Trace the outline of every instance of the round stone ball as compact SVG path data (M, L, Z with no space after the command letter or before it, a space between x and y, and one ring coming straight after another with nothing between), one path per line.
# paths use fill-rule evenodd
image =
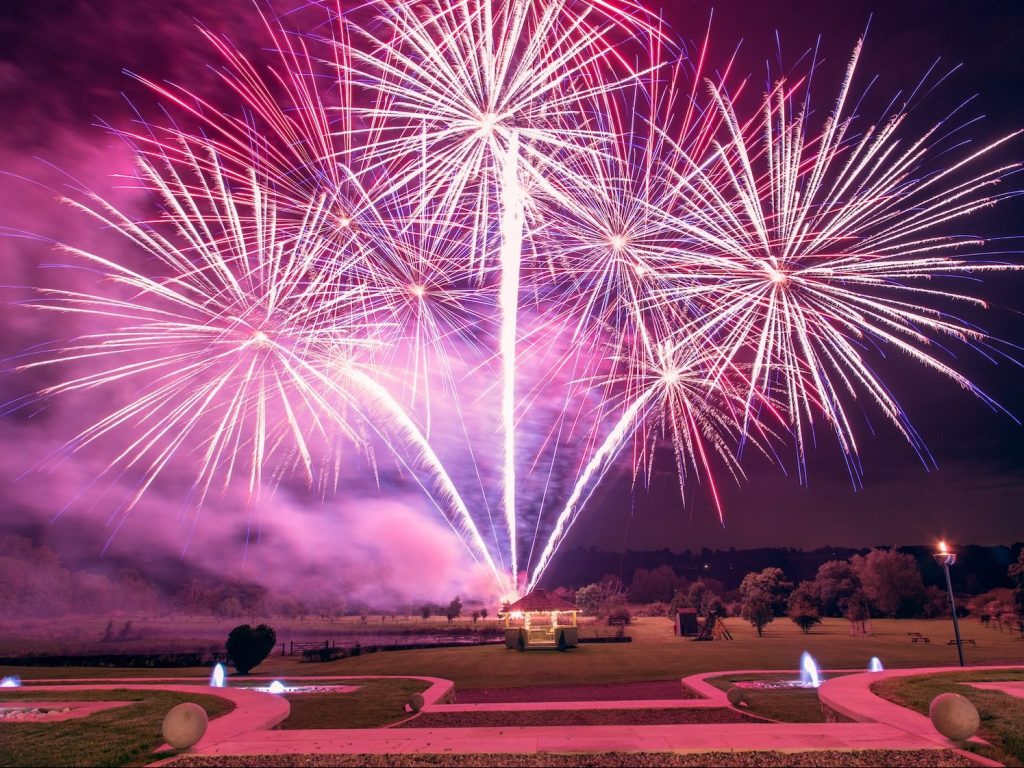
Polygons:
M208 715L202 707L194 703L182 703L172 708L165 717L162 726L162 735L166 742L171 746L177 749L186 749L193 746L204 736L208 726Z
M412 694L409 698L408 702L410 709L414 712L419 712L425 704L425 700L422 694L417 692Z
M966 740L976 733L980 725L980 719L978 711L970 700L958 694L950 693L944 693L935 697L930 705L929 712L932 723L939 733L949 739L956 741Z
M734 686L728 689L726 693L727 699L731 705L738 706L743 703L744 697L744 690L738 687Z

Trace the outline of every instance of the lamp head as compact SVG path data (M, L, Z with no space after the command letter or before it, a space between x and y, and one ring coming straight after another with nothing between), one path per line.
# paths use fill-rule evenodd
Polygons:
M937 563L943 567L948 567L954 565L958 556L950 551L945 541L941 540L938 544L938 552L934 553L933 556Z

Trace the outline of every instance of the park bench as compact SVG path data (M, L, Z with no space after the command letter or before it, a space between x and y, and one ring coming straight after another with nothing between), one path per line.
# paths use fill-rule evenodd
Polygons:
M920 633L916 632L908 632L907 634L910 639L912 643L916 643L920 642L928 644L930 643L930 638L924 636Z
M969 638L962 638L960 642L963 644L967 644L976 645L975 639ZM957 645L957 640L955 639L950 639L946 645Z

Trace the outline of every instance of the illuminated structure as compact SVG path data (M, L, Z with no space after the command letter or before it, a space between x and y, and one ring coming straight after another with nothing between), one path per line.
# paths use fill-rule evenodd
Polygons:
M500 614L505 623L505 647L521 650L544 648L563 650L578 645L577 606L553 595L542 589L536 589L505 608Z

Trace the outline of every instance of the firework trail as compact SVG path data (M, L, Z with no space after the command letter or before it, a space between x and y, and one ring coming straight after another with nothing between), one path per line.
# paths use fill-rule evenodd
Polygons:
M196 515L210 492L242 477L251 496L293 471L323 490L343 444L373 456L373 435L421 483L458 535L503 591L535 587L603 476L630 449L634 478L649 477L656 450L672 449L680 483L704 486L721 517L716 466L741 481L744 445L766 453L791 433L803 477L810 428L821 417L833 428L856 482L860 463L848 402L865 393L920 454L927 449L871 363L871 353L898 350L987 400L981 391L933 350L945 336L983 349L993 340L940 307L985 305L940 280L1013 267L959 254L981 241L947 234L949 224L1012 193L995 188L1017 165L972 170L1011 136L930 171L927 163L945 149L943 125L907 141L903 111L856 134L848 106L860 46L855 50L834 107L817 132L810 126L803 83L780 82L765 95L759 113L741 119L744 85L730 86L732 62L707 84L708 39L683 57L660 25L631 4L561 0L466 0L456 3L374 0L350 12L324 7L328 33L295 34L264 16L273 51L265 69L208 30L224 82L242 105L240 117L177 86L146 83L186 119L121 133L139 156L139 184L157 197L162 213L149 220L123 213L97 197L75 205L150 259L144 271L83 249L63 248L103 279L90 291L43 289L34 307L92 317L99 329L38 356L23 367L95 366L41 393L69 394L130 380L139 394L68 441L73 452L115 433L130 435L108 470L138 469L143 477L125 516L178 455L198 455L194 489ZM468 444L465 405L497 391L502 523L468 503L436 436L434 410L452 401ZM543 461L551 462L534 526L523 525L522 488ZM486 508L487 496L477 445L467 447ZM550 424L533 423L543 401L561 404ZM524 430L543 436L527 456ZM554 477L555 464L572 464L572 478Z
M382 415L391 444L404 446L402 453L426 466L446 517L476 557L489 566L498 584L504 579L450 477L423 434L390 393L372 375L373 350L388 340L389 314L367 312L365 267L358 258L342 259L330 240L320 237L322 218L331 214L322 197L306 210L307 227L282 242L276 229L276 212L254 174L243 196L255 202L255 209L244 210L213 153L192 168L205 194L195 197L169 162L162 169L140 158L140 170L152 187L161 190L166 213L162 223L139 222L94 196L89 205L67 201L124 237L163 268L163 276L148 276L97 254L69 246L63 248L122 291L88 293L45 289L33 306L52 311L86 314L115 327L80 337L50 356L24 365L25 369L90 362L100 369L48 388L43 396L78 391L122 381L140 381L140 395L75 436L67 445L74 452L114 432L131 434L127 447L110 462L109 470L142 467L142 482L122 513L127 516L175 455L184 450L201 448L193 499L197 515L215 481L225 490L235 476L244 475L250 496L259 494L267 465L299 469L314 486L317 454L335 451L341 441L366 449L366 433Z
M473 234L472 261L482 273L488 266L492 227L498 221L498 251L503 449L503 502L513 583L518 577L515 377L521 266L525 216L521 175L533 175L539 183L562 170L553 156L574 150L602 134L572 125L587 125L580 105L599 95L613 92L634 77L631 70L609 81L610 66L622 21L590 8L576 13L567 0L548 2L497 2L476 0L453 5L375 3L383 29L375 35L360 29L368 44L366 52L354 48L350 59L361 68L366 85L385 97L365 113L384 127L373 145L393 166L395 155L408 158L408 172L395 174L397 189L418 179L426 185L415 194L439 201L442 214L468 217Z
M678 284L663 291L663 297L706 303L699 327L715 340L723 366L752 353L747 413L758 393L777 393L788 413L802 470L807 450L807 429L819 411L834 430L853 476L858 474L856 434L842 400L864 392L919 453L927 451L903 410L871 366L865 353L887 347L902 352L994 405L975 385L933 352L939 335L977 346L989 337L933 304L939 301L983 307L985 303L958 290L930 286L944 278L1016 267L954 255L984 242L976 238L946 235L945 226L1012 193L994 189L1017 164L972 171L976 163L1012 137L1006 136L935 172L925 173L924 161L937 152L942 124L906 144L899 136L906 114L898 113L854 136L846 111L861 46L857 44L832 111L818 133L812 134L805 111L793 108L800 92L783 81L764 99L760 120L741 125L733 101L715 86L710 92L726 128L717 152L721 172L689 173L683 181L692 207L688 229L706 243L707 259L697 276L687 269Z

